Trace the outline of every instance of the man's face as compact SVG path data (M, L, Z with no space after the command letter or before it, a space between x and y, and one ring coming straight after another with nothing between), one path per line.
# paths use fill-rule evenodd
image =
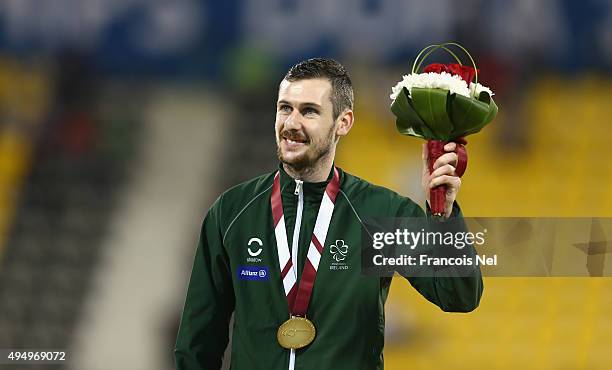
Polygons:
M280 84L277 105L276 121L275 126L278 156L280 161L299 171L306 168L313 167L320 159L334 150L336 138L335 131L335 123L333 119L333 109L331 101L331 83L325 79L306 79L291 82L284 79Z

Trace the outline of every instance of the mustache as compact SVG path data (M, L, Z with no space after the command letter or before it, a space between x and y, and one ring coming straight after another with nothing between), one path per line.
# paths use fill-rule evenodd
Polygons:
M306 142L308 142L308 137L303 133L299 131L295 130L291 129L293 130L285 130L280 133L280 136L283 138L295 141Z

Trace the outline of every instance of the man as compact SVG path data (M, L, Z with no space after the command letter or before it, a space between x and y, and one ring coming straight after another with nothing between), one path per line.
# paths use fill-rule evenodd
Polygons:
M310 59L292 67L279 86L275 128L280 164L278 170L234 187L219 197L208 212L203 224L177 340L175 354L178 369L220 369L228 338L229 317L234 313L231 369L291 370L296 369L383 369L384 305L392 278L365 275L361 273L360 245L364 219L371 217L424 217L424 211L409 199L382 187L376 186L334 167L334 156L339 139L349 133L354 121L352 88L350 78L342 65L330 59ZM429 277L407 278L422 295L445 311L471 311L478 305L482 292L480 270L472 276L452 278ZM424 155L423 183L425 190L443 184L447 186L445 217L461 216L455 200L461 181L453 172L457 159L454 142L445 146L446 153L436 161L433 173L429 173Z

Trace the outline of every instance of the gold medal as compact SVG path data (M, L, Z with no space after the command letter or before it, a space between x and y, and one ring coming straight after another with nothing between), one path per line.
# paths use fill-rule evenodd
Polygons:
M277 340L282 347L289 349L298 349L307 346L314 340L316 333L315 327L311 321L305 318L293 316L280 326L277 333Z

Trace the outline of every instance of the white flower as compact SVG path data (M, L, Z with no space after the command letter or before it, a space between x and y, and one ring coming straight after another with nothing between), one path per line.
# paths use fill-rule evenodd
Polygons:
M470 91L472 95L472 97L478 98L481 92L483 91L488 92L489 96L493 96L494 94L489 87L481 85L480 83L476 84L472 83L470 83Z
M395 100L404 86L411 93L413 87L422 88L435 88L447 90L451 93L458 94L470 98L477 96L482 91L486 91L492 96L493 94L489 88L479 84L470 83L470 88L468 88L468 84L458 75L452 75L446 72L437 73L431 72L430 73L412 74L404 75L402 81L398 82L392 89L392 92L390 96L391 100Z

